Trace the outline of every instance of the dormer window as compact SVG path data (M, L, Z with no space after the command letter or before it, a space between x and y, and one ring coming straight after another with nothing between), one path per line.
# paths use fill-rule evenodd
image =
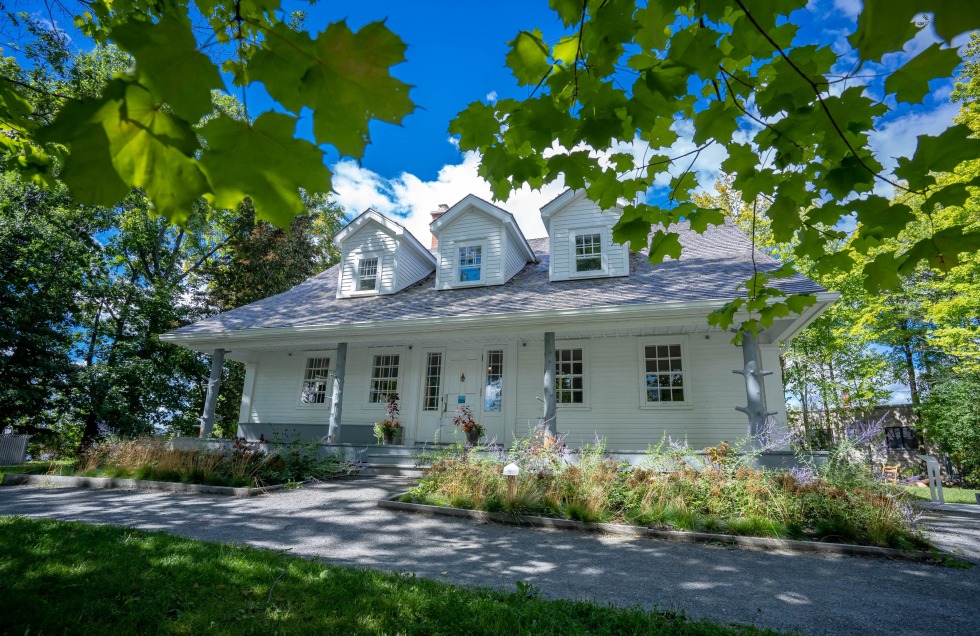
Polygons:
M600 233L588 233L586 234L576 234L574 239L575 241L575 272L580 273L600 272L604 271L602 253L602 242Z
M358 261L357 272L358 279L356 288L358 292L372 292L378 290L379 259L375 256L363 257Z
M455 281L458 285L477 284L483 282L485 278L484 256L486 244L483 240L479 242L470 242L457 244L457 257Z

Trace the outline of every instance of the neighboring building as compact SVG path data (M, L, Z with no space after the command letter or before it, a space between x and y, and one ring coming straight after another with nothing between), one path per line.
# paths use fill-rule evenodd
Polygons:
M682 223L676 227L684 247L682 258L653 266L643 250L636 252L613 242L612 229L622 212L601 210L580 192L567 191L541 209L549 237L527 241L511 214L472 195L433 214L431 251L397 223L370 209L356 218L335 237L342 253L340 264L281 294L164 334L162 339L221 359L224 352L247 365L238 434L248 438L325 439L333 431L335 442L370 443L372 423L384 417L384 404L392 391L400 395L401 420L408 445L454 440L451 420L456 406L467 403L490 437L506 445L538 424L546 408L557 408L556 427L573 444L604 437L610 450L640 450L668 435L701 447L744 436L749 422L735 407L746 403L746 382L732 371L743 368L743 351L732 343L732 334L708 326L707 315L737 295L736 287L753 273L751 242L731 223L697 234ZM777 282L786 291L817 294L817 302L801 315L782 318L758 337L761 366L772 373L763 380L772 413L785 423L786 413L778 361L779 348L837 298L812 281L800 275ZM754 261L760 269L775 269L779 263L756 251ZM554 391L545 391L547 369L554 369Z

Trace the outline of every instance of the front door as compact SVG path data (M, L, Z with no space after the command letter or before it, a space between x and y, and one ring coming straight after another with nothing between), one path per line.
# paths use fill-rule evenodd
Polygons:
M416 443L443 443L464 442L464 436L454 428L452 421L458 406L470 406L474 419L485 428L484 442L496 438L498 443L506 443L504 436L504 408L505 400L503 347L471 349L428 349L423 351L421 363L422 391L417 422Z

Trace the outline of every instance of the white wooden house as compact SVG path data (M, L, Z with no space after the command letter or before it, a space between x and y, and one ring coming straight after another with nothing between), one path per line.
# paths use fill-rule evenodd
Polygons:
M225 354L247 366L238 430L246 438L317 439L355 443L371 442L373 422L382 419L388 394L398 392L405 444L460 441L450 422L457 405L469 404L490 438L507 445L546 417L573 444L603 436L611 450L642 450L666 434L700 447L743 436L749 426L746 416L734 408L746 403L746 381L732 371L744 368L743 351L732 343L732 334L708 326L707 315L736 295L736 286L752 274L751 242L731 223L698 234L679 224L683 257L653 266L642 249L636 252L611 240L619 210L602 211L581 192L567 191L540 210L549 236L527 241L510 213L471 195L434 217L431 250L396 222L368 209L335 237L341 251L341 263L284 293L162 335L162 339L211 355L216 363ZM769 411L785 422L785 402L778 360L780 347L837 298L809 279L798 275L778 283L786 291L815 293L818 301L803 314L780 320L758 336L758 359L762 364ZM754 261L766 270L779 264L758 252ZM212 423L216 384L205 413L205 428Z

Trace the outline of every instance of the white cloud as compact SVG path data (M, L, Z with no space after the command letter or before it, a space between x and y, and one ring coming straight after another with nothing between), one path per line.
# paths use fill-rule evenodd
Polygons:
M834 0L833 4L835 8L849 18L856 18L859 14L863 5L862 0Z
M946 102L931 110L915 112L893 120L882 126L869 136L870 145L876 157L883 164L886 175L896 168L898 157L910 157L914 154L917 144L916 137L920 135L938 135L949 127L960 109L960 104ZM877 193L883 196L890 196L891 187L878 180L875 188Z
M486 100L491 103L495 103L498 99L498 95L496 91L492 91L486 95Z
M429 224L431 220L430 213L443 203L451 206L466 196L472 194L491 202L512 213L526 237L531 238L546 236L540 217L540 207L565 190L564 182L560 181L546 186L540 191L534 191L526 186L515 192L504 202L494 201L488 183L478 175L479 155L467 151L461 163L442 166L435 180L424 181L407 171L394 178L387 179L353 161L343 160L333 166L334 173L333 184L337 200L353 217L371 207L405 225L409 231L425 245L430 245Z

